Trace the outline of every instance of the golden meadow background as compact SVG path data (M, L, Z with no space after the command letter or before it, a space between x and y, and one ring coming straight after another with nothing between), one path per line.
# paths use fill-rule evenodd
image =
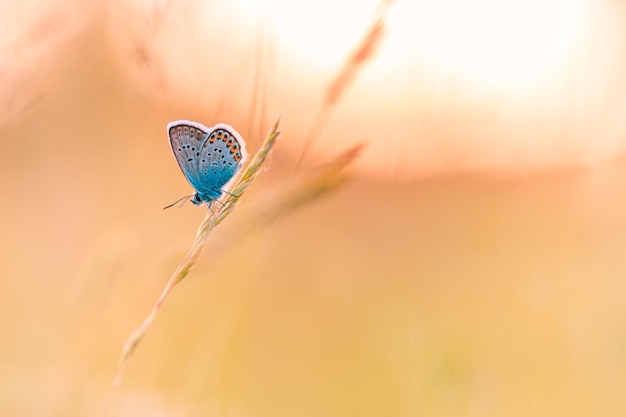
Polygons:
M212 235L199 264L169 298L139 348L109 412L114 416L620 416L626 414L626 203L624 154L626 126L626 8L619 1L422 1L267 2L6 0L0 3L0 275L0 416L98 416L128 334L143 319L190 244L205 210L191 205L162 212L161 207L191 192L169 149L164 125L181 117L212 125L223 120L242 132L252 153L279 113L283 132L267 169L252 185L237 209ZM359 141L368 145L347 184L251 234L240 233L303 175Z

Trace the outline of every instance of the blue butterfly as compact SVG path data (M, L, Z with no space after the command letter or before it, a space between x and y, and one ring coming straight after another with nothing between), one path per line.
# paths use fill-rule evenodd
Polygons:
M183 173L196 192L191 199L192 203L198 205L205 202L210 206L212 202L221 196L227 183L232 180L247 158L245 142L239 133L232 127L227 124L221 123L209 128L199 123L185 120L178 120L168 124L167 128L170 144L175 157Z

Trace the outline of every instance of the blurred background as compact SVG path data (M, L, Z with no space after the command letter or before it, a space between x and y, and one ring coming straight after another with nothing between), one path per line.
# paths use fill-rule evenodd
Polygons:
M165 127L171 120L190 119L210 126L223 121L238 128L253 153L279 114L283 133L267 166L231 215L211 237L198 265L170 296L140 346L109 412L111 416L565 416L626 415L626 237L626 76L626 5L615 0L431 0L290 2L278 0L221 2L168 0L3 0L0 4L0 318L0 416L97 416L116 371L122 347L131 330L144 318L189 246L206 209L189 205L164 211L160 208L192 192L170 152ZM346 185L249 233L242 233L308 173L358 142L367 144Z

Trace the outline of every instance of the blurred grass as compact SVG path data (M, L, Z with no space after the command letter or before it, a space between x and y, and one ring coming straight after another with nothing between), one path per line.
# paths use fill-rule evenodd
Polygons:
M324 100L317 112L307 133L297 164L299 166L320 134L328 120L335 106L340 100L345 92L354 81L356 77L373 58L383 37L386 21L386 16L388 9L392 4L394 0L381 0L378 8L369 26L347 58L342 66L330 82L326 89Z

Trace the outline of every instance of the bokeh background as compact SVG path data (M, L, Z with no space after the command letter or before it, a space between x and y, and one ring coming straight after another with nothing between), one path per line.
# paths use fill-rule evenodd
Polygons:
M191 243L205 210L191 205L162 212L161 207L191 192L169 149L164 125L175 119L191 119L209 125L224 121L237 127L254 153L272 122L280 115L283 133L268 166L242 199L239 207L211 237L199 264L169 298L140 346L120 389L112 398L110 416L608 416L626 415L626 165L626 7L614 0L341 1L291 2L286 1L76 0L3 0L0 4L0 400L0 416L98 416L116 370L122 347L131 330L144 318ZM357 142L367 145L348 183L252 233L241 233L303 177Z

